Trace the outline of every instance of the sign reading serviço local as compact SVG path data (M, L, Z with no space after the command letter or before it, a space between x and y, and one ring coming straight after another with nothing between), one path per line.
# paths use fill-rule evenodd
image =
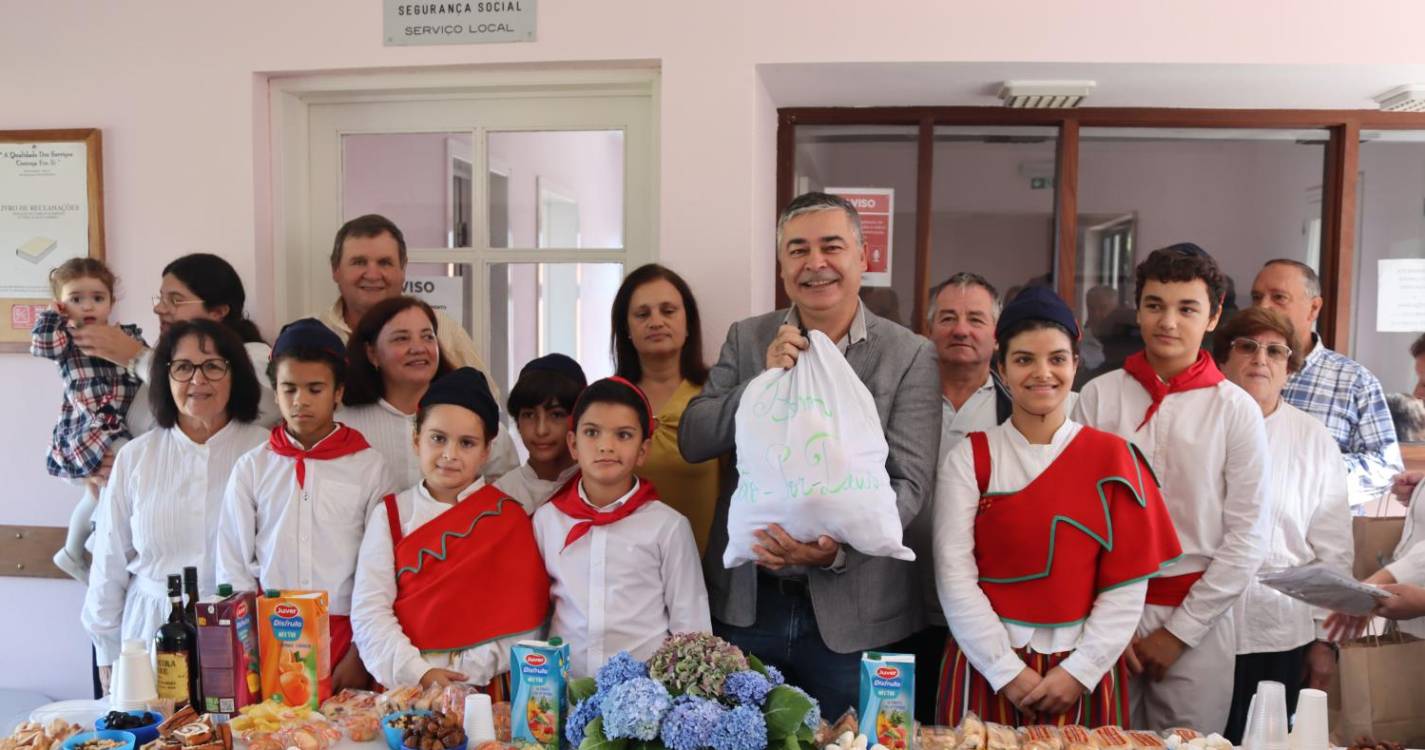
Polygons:
M384 0L384 46L403 46L526 42L535 40L536 24L536 0L472 0L468 2L423 2L412 0Z

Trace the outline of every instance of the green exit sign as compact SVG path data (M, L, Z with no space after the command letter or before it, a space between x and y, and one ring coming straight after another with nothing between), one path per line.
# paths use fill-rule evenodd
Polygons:
M1031 179L1031 189L1037 190L1042 189L1048 189L1051 185L1051 178L1045 177L1036 177Z

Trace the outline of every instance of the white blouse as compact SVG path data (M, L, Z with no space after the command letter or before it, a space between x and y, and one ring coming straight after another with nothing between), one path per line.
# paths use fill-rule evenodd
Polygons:
M1398 583L1425 587L1425 544L1420 543L1425 540L1425 482L1420 482L1410 498L1409 511L1404 524L1401 539L1394 552L1394 561L1385 567ZM1419 638L1425 638L1425 617L1399 621L1401 631Z
M1349 577L1354 553L1345 465L1335 441L1319 420L1283 401L1265 420L1272 469L1269 484L1267 557L1260 572L1279 571L1320 561ZM1254 579L1234 606L1238 654L1271 653L1290 650L1327 636L1321 625L1328 612L1282 594Z
M330 460L305 459L305 487L297 487L295 458L280 456L264 444L239 457L225 492L217 554L217 577L239 591L266 588L327 591L331 615L349 614L359 551L370 510L395 489L379 453L369 449Z
M1089 690L1096 685L1128 646L1142 615L1148 582L1142 581L1104 591L1097 596L1088 618L1081 624L1053 628L1025 626L1002 621L979 585L974 550L974 531L980 497L971 444L968 440L957 443L939 469L935 497L935 572L940 601L957 644L975 669L998 691L1010 683L1026 666L1013 649L1027 647L1038 653L1050 654L1073 651L1060 665ZM1083 427L1067 419L1047 445L1032 445L1009 421L987 430L991 461L989 493L1012 493L1021 490L1052 465Z
M574 679L590 675L620 650L628 650L636 659L647 660L670 633L711 632L708 598L691 526L686 517L659 501L651 502L616 523L595 527L565 549L565 537L578 521L548 502L533 515L535 535L549 575L554 609L549 635L562 637L571 647L570 673ZM599 512L609 512L626 502L638 488L637 482L632 491ZM588 502L581 483L580 498Z
M1138 429L1151 402L1150 394L1130 375L1121 369L1097 377L1085 385L1071 418L1085 425L1117 434L1131 441L1145 453L1159 480L1163 497L1179 538L1183 555L1161 573L1167 577L1203 571L1182 605L1174 609L1165 624L1166 629L1190 647L1196 647L1221 617L1226 616L1259 570L1266 553L1269 463L1264 422L1259 405L1244 390L1229 381L1166 396L1149 423Z
M527 513L531 515L578 472L579 468L577 464L572 465L559 474L554 480L544 480L539 478L527 462L500 477L495 483L495 487L521 503Z
M135 638L149 643L170 612L165 578L189 565L198 567L200 595L209 596L216 590L213 557L224 489L238 457L266 441L268 431L260 426L232 421L202 444L195 443L179 428L149 430L121 447L98 507L93 560L81 621L96 646L98 664L105 667L117 660L122 640Z
M366 669L383 685L416 685L428 670L436 668L450 669L465 674L473 685L484 685L496 676L509 670L509 654L512 646L522 640L541 637L542 628L498 639L463 651L422 654L412 643L397 620L393 608L397 593L393 543L385 507L383 502L372 509L361 546L352 606L352 622L354 638ZM453 507L432 497L422 482L396 496L402 531L408 535ZM479 479L459 494L457 503L484 487L485 481Z
M382 455L398 488L413 487L424 480L414 443L415 415L402 412L384 399L380 399L377 403L337 409L336 419L360 431L374 449ZM516 468L520 462L512 439L502 420L498 435L492 443L490 453L481 475L489 482Z

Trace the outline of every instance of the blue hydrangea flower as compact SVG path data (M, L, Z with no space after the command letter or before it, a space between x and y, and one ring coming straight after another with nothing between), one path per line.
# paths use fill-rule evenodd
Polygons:
M802 688L795 686L789 686L789 687L807 698L812 703L811 707L804 718L803 723L814 732L820 728L822 718L818 701L807 693Z
M601 715L601 700L603 696L597 692L592 696L577 703L571 710L566 720L565 735L572 746L576 747L582 743L588 724Z
M774 687L781 685L785 683L785 677L779 669L770 665L764 665L766 672L766 680Z
M674 706L664 719L660 734L663 744L670 750L698 750L709 746L713 732L727 709L714 701L694 696L681 696L674 701Z
M754 671L743 671L729 675L724 684L724 694L738 704L757 707L761 706L772 686L764 676Z
M603 693L618 685L635 678L648 677L648 669L646 665L633 657L626 651L620 651L602 667L597 672L595 678L598 692Z
M759 709L745 704L727 711L722 715L712 733L709 743L714 750L765 750L767 746L767 734L765 721Z
M657 738L661 721L672 707L672 700L666 689L659 683L646 677L636 677L615 686L606 693L601 703L604 734L610 739L634 739L647 741Z

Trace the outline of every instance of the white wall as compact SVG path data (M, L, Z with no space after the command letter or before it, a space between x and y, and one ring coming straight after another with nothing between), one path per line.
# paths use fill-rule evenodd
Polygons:
M758 66L812 63L885 63L945 60L1134 63L1410 64L1419 58L1415 32L1425 20L1425 7L1405 1L1354 3L1347 15L1334 0L1242 4L1233 0L1173 4L1118 0L884 3L739 0L717 3L546 0L540 3L537 43L388 49L382 45L380 3L332 0L195 3L165 0L136 3L14 0L5 4L0 31L0 129L98 127L104 130L105 204L110 257L130 292L117 308L118 318L156 330L147 303L163 264L181 253L207 249L229 258L251 289L256 315L269 335L273 332L271 226L265 81L270 74L462 65L651 61L660 67L660 257L688 278L704 303L709 353L715 353L730 322L771 305L776 107L809 103L795 90L773 97ZM0 469L9 490L0 501L0 522L64 523L75 492L43 475L41 450L58 403L59 385L51 367L21 355L0 356L0 410L9 420L0 444ZM0 600L24 606L25 616L0 618L0 685L27 684L68 698L87 691L87 649L77 626L78 586L58 581L33 582L0 578ZM1252 93L1266 102L1276 89Z

